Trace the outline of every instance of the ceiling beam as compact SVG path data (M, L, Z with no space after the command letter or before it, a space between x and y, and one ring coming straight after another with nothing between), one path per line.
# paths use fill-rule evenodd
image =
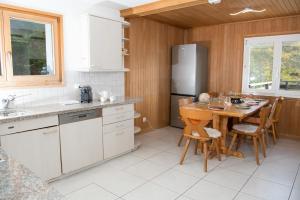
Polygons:
M121 10L121 16L127 18L133 17L144 16L161 13L163 12L175 10L183 8L185 8L202 4L207 4L209 0L162 0L155 2L146 4L139 6L127 9Z

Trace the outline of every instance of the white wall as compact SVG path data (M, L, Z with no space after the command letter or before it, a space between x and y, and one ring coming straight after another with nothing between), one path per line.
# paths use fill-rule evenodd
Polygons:
M0 88L0 100L10 94L14 94L18 95L25 94L31 94L31 96L21 98L16 101L16 105L20 106L35 105L54 103L66 100L75 99L79 99L79 91L73 86L76 84L88 84L92 86L94 92L105 90L111 91L114 96L124 96L124 73L116 72L118 73L84 73L76 72L73 70L75 66L78 66L80 55L80 49L78 45L78 40L81 36L79 35L81 27L79 22L80 20L80 15L88 11L101 16L118 20L121 20L118 10L103 7L95 5L99 0L39 0L0 0L1 3L3 3L30 8L62 14L64 17L64 52L65 84L63 87L49 88L36 88L6 89Z

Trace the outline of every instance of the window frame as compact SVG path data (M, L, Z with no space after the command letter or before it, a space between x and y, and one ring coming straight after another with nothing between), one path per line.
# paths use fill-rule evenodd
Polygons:
M1 77L0 75L0 87L17 87L40 86L63 86L63 21L63 17L60 15L39 11L0 4L0 26L3 31L0 35L0 43L2 51L2 56L4 63L2 67L5 76ZM11 33L10 20L12 18L13 18L31 22L43 23L51 24L52 34L52 44L54 71L55 71L54 75L13 75L12 57L11 54L12 50L11 45L11 38L10 31Z
M280 87L281 76L282 52L283 43L291 41L300 41L300 34L287 34L283 35L267 36L254 37L250 37L244 38L244 53L243 62L242 93L253 93L258 95L275 96L280 96L300 98L300 91L291 91L281 90ZM264 44L273 44L274 49L273 52L273 57L272 80L272 89L268 90L264 89L249 89L250 63L250 48L255 45L262 45Z
M3 35L4 31L2 27L3 27L2 25L3 19L2 10L0 10L0 54L1 62L0 66L1 70L0 79L0 85L1 83L6 81L6 68L4 55L5 53L4 44Z

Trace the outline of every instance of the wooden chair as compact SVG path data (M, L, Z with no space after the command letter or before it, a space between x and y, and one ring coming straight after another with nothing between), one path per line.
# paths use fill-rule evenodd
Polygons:
M189 97L187 98L182 98L178 100L178 102L179 108L185 105L190 104L193 102L193 97ZM184 136L184 135L183 133L178 142L178 146L180 146ZM183 122L184 124L184 122L181 116L180 117ZM180 115L180 112L179 113Z
M280 118L281 110L282 110L282 106L284 99L283 97L280 97L275 100L276 102L277 100L277 105L275 106L273 115L270 118L267 124L267 131L271 129L272 129L273 142L275 145L277 139L279 138L279 135L277 131L277 126L279 122Z
M210 97L216 98L219 97L219 94L220 93L211 91L207 93L211 96Z
M276 140L280 137L279 136L276 129L277 125L279 122L280 115L283 101L284 99L283 97L280 97L276 98L272 106L271 112L268 118L266 125L266 134L268 134L270 129L272 135L273 143L276 144ZM244 119L243 122L255 124L259 124L260 122L259 118L255 117L248 117Z
M265 138L265 134L264 134L267 121L271 111L271 106L265 107L261 108L261 110L259 114L260 118L259 119L260 121L259 126L250 124L243 123L234 125L233 128L232 133L233 131L233 137L231 143L229 147L228 153L229 155L231 151L236 140L238 136L247 136L252 138L253 142L254 150L256 158L256 161L257 165L260 165L259 157L258 144L258 140L262 148L263 156L266 157L266 149ZM237 144L238 148L239 144Z
M204 171L207 172L208 149L208 145L211 143L212 147L216 150L218 158L221 162L221 159L219 145L221 134L218 130L210 128L206 128L205 126L213 119L213 115L211 111L197 111L190 109L182 107L180 109L180 114L185 122L184 135L187 139L181 158L180 163L182 165L189 147L191 140L195 140L202 144L203 145L204 157ZM196 147L197 149L197 144Z

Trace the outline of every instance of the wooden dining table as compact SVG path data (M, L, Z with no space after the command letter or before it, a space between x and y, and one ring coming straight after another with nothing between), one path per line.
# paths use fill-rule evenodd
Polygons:
M228 119L231 118L235 118L241 121L243 119L256 113L263 107L269 104L269 100L263 100L258 103L258 105L254 105L252 106L248 109L243 109L239 108L234 105L229 106L225 106L223 110L213 110L209 108L209 104L208 104L197 102L185 105L183 107L200 111L209 110L213 111L213 128L218 130L222 133L220 145L220 149L221 149L223 154L231 155L236 157L243 158L244 157L243 153L239 151L235 151L231 150L231 152L228 152L228 146L226 145L226 141L228 133Z

